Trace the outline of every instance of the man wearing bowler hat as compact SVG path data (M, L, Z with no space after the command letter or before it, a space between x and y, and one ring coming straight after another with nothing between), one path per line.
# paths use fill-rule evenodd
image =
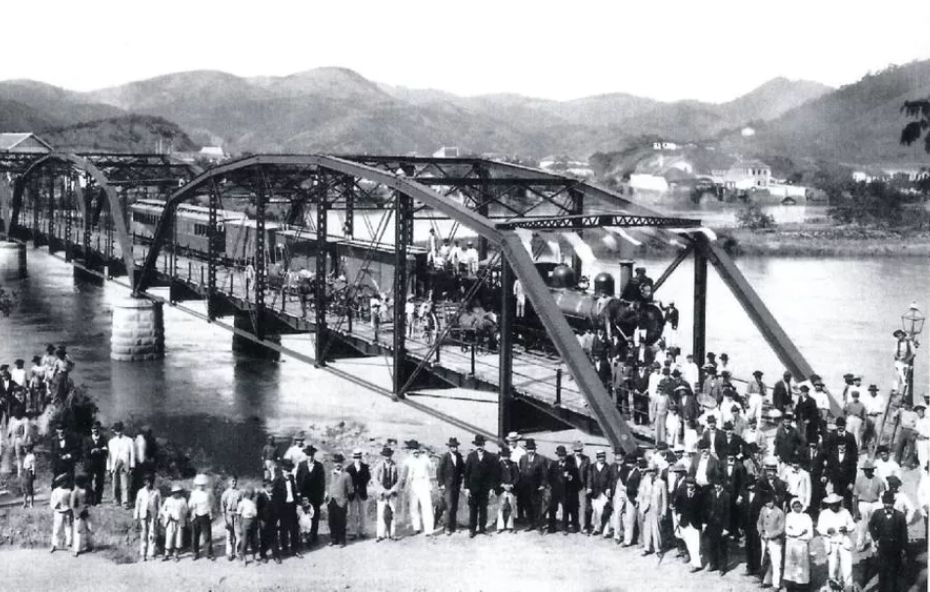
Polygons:
M518 500L522 498L522 506L526 512L526 519L528 523L527 530L532 530L536 528L543 529L543 507L541 509L542 493L546 485L546 460L536 453L536 444L534 438L528 438L525 443L526 453L519 461L520 478L518 489Z
M399 471L396 464L393 460L393 450L386 446L381 450L382 461L376 466L373 480L377 497L376 506L377 512L376 541L380 541L386 538L396 539L396 501L398 496L400 485Z
M592 510L591 506L592 494L591 487L589 481L589 472L591 465L591 461L589 457L583 453L584 445L579 439L573 442L573 451L572 458L579 473L581 483L578 492L578 504L579 508L578 519L571 524L572 529L577 532L589 532L591 528Z
M368 496L368 485L371 479L369 464L362 462L362 453L361 449L354 449L352 456L352 462L345 468L345 472L350 476L354 490L349 496L349 505L348 512L355 527L354 538L365 539L365 522L367 518Z
M321 512L326 490L326 477L325 470L321 462L315 460L316 447L309 445L303 449L304 459L296 467L295 484L300 496L308 499L314 511L311 519L310 538L310 545L316 544L318 539L318 528Z
M456 438L450 437L447 443L448 451L441 456L437 469L437 479L438 487L443 496L446 514L446 518L444 530L447 535L451 535L457 528L457 514L461 487L465 469L465 463L461 455L458 451L459 443Z
M477 434L472 443L475 447L466 460L463 478L465 493L468 499L469 513L469 531L470 537L485 533L487 522L487 509L489 494L497 485L500 467L498 458L485 450L486 440L484 436Z
M108 443L108 453L107 468L111 475L114 504L122 504L128 509L132 502L129 489L131 481L131 473L135 467L135 448L133 440L123 432L124 427L122 422L117 421L112 427L113 436Z
M327 497L327 509L330 532L330 546L346 547L346 520L349 502L355 493L351 476L343 468L344 456L338 452L332 456L333 466Z
M567 534L572 521L577 520L578 505L577 500L577 491L581 486L580 477L572 459L567 456L567 452L564 446L560 445L556 448L557 460L549 464L548 475L548 482L551 494L548 510L548 533L556 533L556 515L560 504L562 511L562 524L563 534Z

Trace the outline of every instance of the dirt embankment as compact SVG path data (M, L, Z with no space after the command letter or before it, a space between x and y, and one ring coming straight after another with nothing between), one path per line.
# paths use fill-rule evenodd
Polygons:
M907 256L930 257L930 232L901 232L853 227L793 227L767 231L733 230L721 232L719 240L726 250L737 255L866 257Z

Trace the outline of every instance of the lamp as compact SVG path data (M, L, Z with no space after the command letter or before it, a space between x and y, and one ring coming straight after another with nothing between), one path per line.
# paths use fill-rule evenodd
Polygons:
M908 311L901 316L903 330L912 339L921 333L926 318L919 310L915 301L911 303Z

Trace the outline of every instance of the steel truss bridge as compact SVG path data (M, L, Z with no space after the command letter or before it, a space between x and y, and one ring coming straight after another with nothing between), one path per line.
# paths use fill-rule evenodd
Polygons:
M634 244L673 244L679 254L656 281L656 290L687 257L694 257L693 355L700 361L705 353L708 264L712 265L784 365L799 381L814 372L731 259L713 240L713 234L696 220L670 218L633 202L623 195L583 181L514 164L474 158L286 154L249 156L204 170L155 154L52 153L41 155L0 154L0 171L10 180L11 191L0 182L0 213L9 238L46 246L83 271L123 281L136 296L160 300L149 288L168 285L171 305L198 298L207 302L206 320L227 327L242 338L322 367L345 350L390 357L393 383L390 390L341 373L345 377L422 410L441 416L409 396L424 372L451 384L496 390L498 394L498 422L496 438L534 422L572 426L603 435L617 448L633 450L638 436L617 409L547 287L518 233L522 229L584 232L588 228L616 227ZM495 353L467 353L408 337L404 307L409 288L406 263L416 221L442 222L475 233L482 261L491 256L500 260L499 346ZM317 282L309 321L270 285L265 225L272 222L311 229L317 240L316 271L319 278L326 276L327 239L360 236L363 215L373 245L381 242L386 229L393 224L393 323L378 334L342 307L328 305L325 284ZM247 279L224 259L216 237L219 210L235 202L245 205L255 225L254 276ZM519 279L560 359L545 360L514 350L514 300L511 296L514 279ZM204 258L186 257L174 246L178 206L192 202L206 205L209 212L209 251ZM147 197L165 202L152 239L140 245L130 231L129 204ZM286 333L315 333L315 356L308 356L281 346L276 336ZM327 228L328 212L338 212L343 229ZM226 324L219 318L233 314L249 318L249 323ZM476 430L463 418L442 416L447 421ZM377 230L372 229L370 218L380 216Z

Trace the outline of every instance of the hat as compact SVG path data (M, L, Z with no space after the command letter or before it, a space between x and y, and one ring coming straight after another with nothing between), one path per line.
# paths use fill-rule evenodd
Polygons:
M280 464L281 469L286 470L290 470L294 468L294 462L290 459L285 458L281 460L279 464Z
M526 439L525 446L526 450L536 450L536 446L535 439L531 438L527 438L529 439Z
M836 426L839 427L845 427L846 423L845 417L838 417L835 422Z
M303 432L298 432L293 436L293 440L296 441L301 441L305 440L305 436Z
M871 470L875 470L875 466L874 462L870 459L866 459L861 467L863 471Z
M808 392L810 391L810 387L806 384L803 384L799 386L799 390L804 392Z
M420 449L420 445L418 441L414 439L414 440L405 441L405 447L410 450L418 450Z
M195 486L204 485L208 485L209 481L208 477L205 474L201 473L195 476L193 483Z
M673 448L673 452L677 453L686 451L685 450L685 448L683 444L679 443L680 444L676 444Z
M804 505L804 502L798 497L796 497L792 499L790 503L790 507L794 507L796 504L801 506L803 509Z
M115 431L123 431L124 427L124 424L120 421L118 421L113 424L112 429Z
M362 456L362 451L357 448L353 450L352 454L353 458L361 458Z
M389 457L393 456L394 452L390 447L386 446L384 446L380 452L381 456Z
M852 397L857 398L861 395L860 394L859 390L852 390L850 394L851 394Z
M303 450L303 452L309 456L310 456L314 455L317 451L317 449L312 445L307 445Z
M714 364L710 363L705 363L702 367L702 369L707 370L717 369L716 368L716 366Z
M170 490L171 494L179 493L183 493L183 488L180 484L176 483L172 485Z
M722 359L726 360L728 359L728 355L725 351L718 356Z
M472 443L473 445L478 446L484 446L486 443L486 439L483 435L479 434L476 434Z
M697 447L700 450L706 450L710 447L708 442L703 440L702 440L698 442Z
M764 467L767 468L777 468L778 464L777 458L773 456L770 456L765 459L764 463Z
M596 453L596 458L606 458L606 451L602 450L598 450Z
M572 447L573 451L579 451L583 450L583 443L579 440L577 440L573 442Z
M685 473L689 470L688 469L684 464L680 463L676 463L669 469L673 472L678 473Z
M637 461L637 467L640 469L644 469L648 467L648 463L646 459L644 458L638 458Z
M455 447L459 446L459 441L454 437L450 437L447 443L447 446L451 447Z
M558 445L555 450L555 454L560 457L566 456L567 452L566 448L562 445Z
M519 440L519 433L515 431L512 431L507 434L506 439L508 441L515 441Z
M676 368L672 370L671 374L675 376L680 376L681 374L681 370L677 368Z
M731 421L727 421L723 423L723 430L727 431L728 430L733 430L734 428L733 424Z
M896 487L894 488L900 487L902 483L899 477L893 475L889 475L886 479L887 483L889 487Z
M778 419L782 416L782 412L778 409L777 408L773 408L769 410L768 415L770 419Z
M906 337L907 334L901 329L896 329L893 333L894 338L895 337Z
M685 385L680 385L676 387L675 386L674 392L683 391L690 391L689 387Z
M721 372L721 376L726 378L731 376L731 374L729 370L724 370Z
M895 496L893 492L889 491L885 491L882 495L881 499L882 503L888 503L893 504L895 501Z
M617 457L618 457L622 458L624 454L623 449L616 446L613 450L613 454Z
M870 384L867 390L871 392L873 391L877 391L880 389L874 384Z
M784 413L783 411L782 418L785 419L793 419L794 415L792 411L788 410L787 409Z
M918 404L913 407L914 411L916 411L922 409L926 410L926 406L922 404Z
M332 455L332 461L335 463L340 463L344 462L345 458L342 454L337 452Z
M845 373L842 377L846 380L852 380L855 378L853 374L851 373Z
M837 504L842 503L843 499L842 497L835 493L828 494L823 500L823 504L828 505Z
M761 376L764 374L763 372L759 370L755 370L753 373L754 376Z
M689 476L685 478L685 484L688 485L696 485L696 480L693 476Z
M636 272L645 272L647 268L643 267L637 267L633 270Z
M509 447L505 446L503 446L499 451L499 457L504 458L509 458L511 454Z

